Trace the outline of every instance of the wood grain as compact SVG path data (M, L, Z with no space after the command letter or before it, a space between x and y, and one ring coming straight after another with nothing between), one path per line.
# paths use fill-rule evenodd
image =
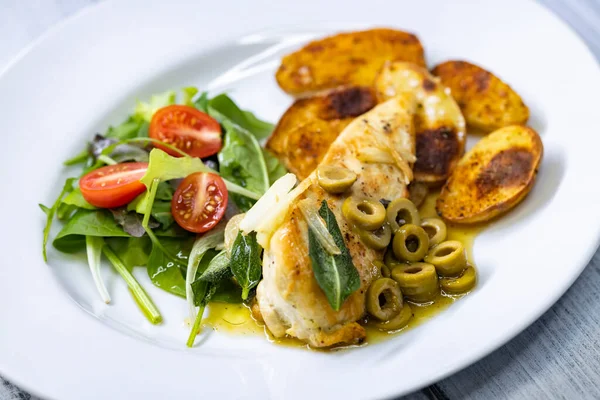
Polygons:
M599 399L600 393L600 252L597 252L590 264L571 289L545 314L535 323L506 345L477 363L423 391L407 396L409 400L441 399ZM0 5L0 69L21 49L49 28L73 13L99 0L1 0ZM600 0L539 0L569 24L587 43L596 56L600 60ZM0 378L0 400L21 400L38 399Z

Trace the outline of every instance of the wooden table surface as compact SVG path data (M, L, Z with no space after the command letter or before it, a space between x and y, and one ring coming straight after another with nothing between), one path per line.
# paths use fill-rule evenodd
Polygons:
M406 397L411 400L434 399L600 399L600 251L598 251L584 272L566 294L545 314L536 322L506 345L477 363L430 387ZM49 28L75 12L100 0L0 0L0 69L21 49ZM570 25L586 42L600 61L600 0L539 0ZM0 400L36 399L0 377Z

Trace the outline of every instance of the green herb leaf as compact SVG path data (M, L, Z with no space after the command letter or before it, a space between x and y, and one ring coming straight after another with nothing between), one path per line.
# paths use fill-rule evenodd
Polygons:
M131 117L119 125L114 127L110 126L104 136L107 138L110 138L120 140L129 139L133 138L138 137L138 133L143 122L144 121L139 120L135 120Z
M274 125L259 119L252 113L248 111L241 110L233 100L225 94L221 94L208 101L208 113L222 124L228 121L232 123L239 128L249 133L258 139L262 139L268 137L274 129Z
M224 303L237 304L242 303L242 288L238 285L231 279L226 279L219 282L214 293L211 298L211 302L217 302Z
M218 156L220 167L220 172L223 177L255 193L259 196L265 193L270 186L270 181L266 163L262 150L255 137L240 129L226 120L224 126L226 130L224 145ZM240 209L246 211L254 205L254 201L245 197L233 195L233 199Z
M239 232L232 247L230 268L238 283L242 289L242 300L248 297L249 291L259 283L262 274L261 257L261 249L257 241L255 232L245 235Z
M83 163L87 161L89 156L89 153L87 149L85 149L73 157L63 162L64 166L69 166L78 164Z
M226 250L223 250L214 257L208 265L206 269L197 280L208 282L217 283L225 279L227 279L233 276L230 266L230 259L228 255Z
M309 254L312 264L313 272L318 283L325 294L329 303L334 310L338 311L345 300L355 291L359 289L360 285L360 277L356 268L353 263L352 258L345 243L334 214L329 208L326 201L323 200L319 213L327 225L327 228L341 252L339 255L332 255L327 252L320 243L311 229L308 230L309 244Z
M63 197L73 189L73 183L75 180L75 178L68 178L65 183L61 192L55 201L53 205L48 209L46 206L46 223L45 227L43 231L43 257L44 261L47 261L47 255L46 250L47 242L49 237L50 231L54 217Z
M183 97L182 101L184 105L192 106L193 108L194 104L193 99L196 94L197 94L199 90L195 87L184 87L182 90Z
M176 262L163 252L157 245L153 245L147 264L147 273L154 285L166 291L185 298L186 297L185 282L185 271L187 267L187 261L193 242L192 240L182 240L178 238L161 238L160 243L167 252L175 257Z
M53 241L53 245L57 250L68 253L72 253L82 250L85 246L85 236L110 237L127 237L129 236L115 221L109 211L105 210L91 210L79 209L75 214L65 225Z

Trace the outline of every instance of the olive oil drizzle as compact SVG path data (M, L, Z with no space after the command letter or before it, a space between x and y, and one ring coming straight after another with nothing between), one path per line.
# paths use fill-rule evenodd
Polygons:
M266 335L269 341L287 346L307 348L306 344L294 338L273 338L263 324L253 318L250 310L247 306L240 304L210 303L209 311L203 322L204 327L218 331L238 335ZM398 331L390 332L384 332L370 326L368 321L365 325L367 336L366 344L376 343L415 327L428 320L447 308L454 302L469 294L455 295L448 295L441 293L434 301L424 304L416 304L409 302L413 312L413 316L407 326ZM476 236L485 228L484 224L469 226L447 224L448 234L447 240L458 240L462 242L467 252L467 258L469 263L474 266L473 247ZM424 218L437 216L435 205L439 192L429 193L419 210L420 215Z

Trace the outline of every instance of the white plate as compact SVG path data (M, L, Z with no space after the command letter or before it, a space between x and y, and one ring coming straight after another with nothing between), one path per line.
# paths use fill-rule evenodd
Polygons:
M3 188L0 285L0 374L38 395L59 399L202 398L217 395L227 398L380 398L401 395L445 377L493 351L534 321L562 295L584 268L596 248L600 234L600 189L595 175L599 144L596 97L600 90L600 74L596 62L578 38L556 18L537 4L515 0L499 2L463 1L318 1L285 2L272 0L215 2L202 6L200 2L133 0L103 3L67 21L28 49L0 76L3 153L0 163ZM272 76L281 55L309 39L334 30L390 25L417 33L425 47L430 65L449 58L468 59L490 68L520 92L532 111L531 123L542 135L546 154L534 190L522 205L484 232L476 241L475 256L481 279L476 291L431 321L392 340L352 351L325 353L276 346L261 338L211 334L201 347L185 350L185 301L152 288L143 270L136 271L165 316L165 326L151 327L140 314L120 281L107 267L104 271L114 303L106 307L99 300L84 262L51 250L49 266L42 263L40 247L43 217L36 203L51 203L68 172L61 168L61 162L80 148L91 135L124 118L138 98L145 98L151 93L192 84L215 91L228 90L241 105L274 122L291 102L277 87Z

